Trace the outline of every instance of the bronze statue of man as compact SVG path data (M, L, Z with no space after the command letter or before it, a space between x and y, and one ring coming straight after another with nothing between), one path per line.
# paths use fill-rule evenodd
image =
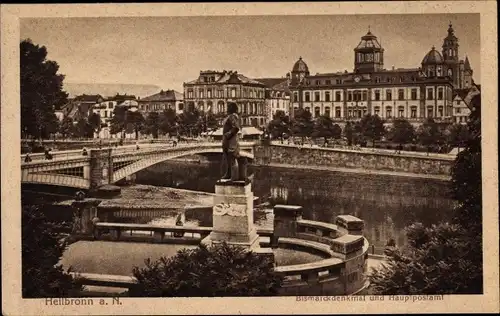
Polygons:
M228 114L223 123L223 127L222 144L223 154L226 164L225 173L221 179L229 179L233 181L246 179L239 179L246 176L241 174L239 166L236 164L236 160L240 157L240 152L238 134L241 128L240 123L240 119L238 115L238 107L236 103L232 102L227 102L227 114Z

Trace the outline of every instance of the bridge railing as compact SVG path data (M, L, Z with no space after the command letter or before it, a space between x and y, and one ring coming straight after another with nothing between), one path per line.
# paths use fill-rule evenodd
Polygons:
M67 151L50 151L50 155L52 156L52 159L48 160L45 155L46 154L42 153L29 154L30 159L31 157L31 162L49 161L54 160L67 160L71 159L84 157L82 154L82 150L71 150ZM24 164L30 163L25 160L27 155L28 154L22 154L21 157L21 163Z
M175 151L185 148L185 149L202 148L207 147L220 146L220 142L209 142L187 143L180 142L175 147L170 144L161 143L130 145L115 147L102 147L102 149L111 148L112 155L117 155L131 153L146 153L151 152L166 151L170 150ZM56 151L49 151L52 158L51 160L46 159L45 153L38 153L28 154L32 162L50 161L59 160L67 160L85 157L89 157L90 151L96 149L87 149L88 156L83 156L83 148L78 150ZM253 146L255 142L241 142L240 145L243 148ZM27 154L21 154L21 164L30 164L25 160L27 155Z

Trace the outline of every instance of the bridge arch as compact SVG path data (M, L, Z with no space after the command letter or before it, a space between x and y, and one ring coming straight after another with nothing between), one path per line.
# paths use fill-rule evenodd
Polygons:
M152 153L142 158L134 160L133 158L128 158L114 157L113 161L116 162L128 160L133 162L113 172L112 178L110 182L114 183L140 171L154 165L168 160L191 155L207 153L222 153L222 149L220 148L194 148L189 150L185 150L177 152L167 151L156 153ZM243 149L239 152L241 156L253 160L254 156L252 152Z

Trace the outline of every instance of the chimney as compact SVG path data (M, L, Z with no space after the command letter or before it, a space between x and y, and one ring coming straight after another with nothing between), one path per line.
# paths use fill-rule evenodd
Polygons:
M393 64L392 68L393 72L395 70L395 66Z

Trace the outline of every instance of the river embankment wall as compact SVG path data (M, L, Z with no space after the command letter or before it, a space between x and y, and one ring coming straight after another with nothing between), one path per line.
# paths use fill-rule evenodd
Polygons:
M306 169L321 169L346 172L352 172L406 176L441 179L448 180L455 157L451 155L429 155L402 153L403 154L395 153L371 151L366 149L360 150L355 150L328 148L287 145L276 145L256 145L254 149L255 164L264 165L301 168Z

